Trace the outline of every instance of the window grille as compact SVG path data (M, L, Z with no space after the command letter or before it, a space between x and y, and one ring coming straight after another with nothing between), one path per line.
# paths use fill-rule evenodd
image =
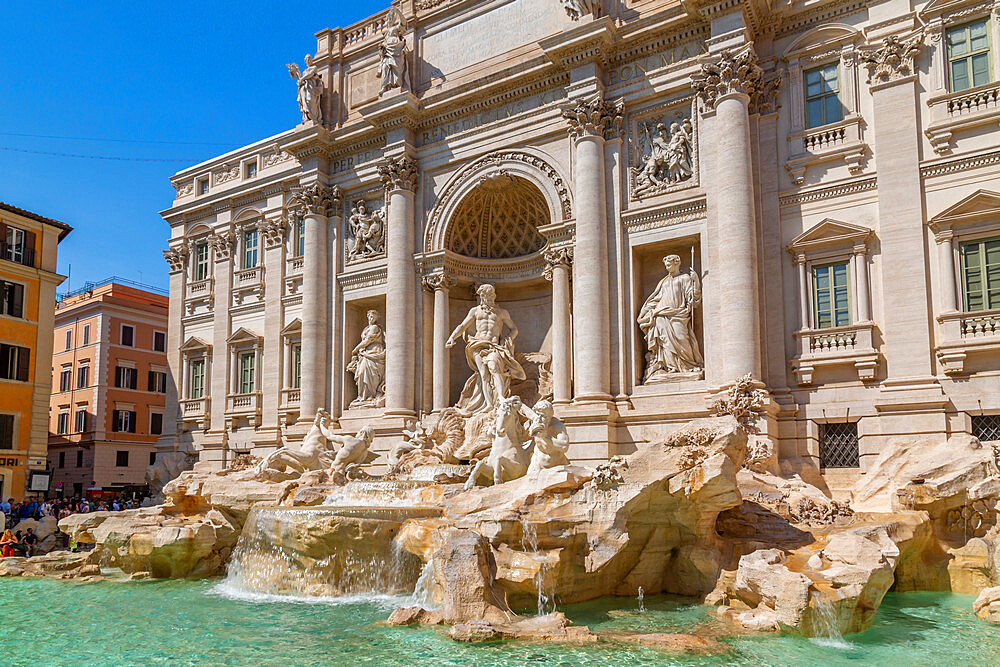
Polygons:
M841 423L828 423L820 424L820 436L819 440L821 465L822 468L859 468L859 447L857 427L857 422L843 422Z
M1000 441L1000 415L982 415L972 417L972 432L973 436L984 442L991 442Z

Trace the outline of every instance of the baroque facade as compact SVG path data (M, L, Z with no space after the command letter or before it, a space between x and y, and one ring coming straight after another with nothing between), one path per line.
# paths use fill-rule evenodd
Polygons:
M322 30L304 71L290 64L303 122L287 131L178 173L172 179L178 197L163 215L170 225L170 407L162 450L191 451L217 467L242 452L263 453L303 435L320 408L344 431L375 425L375 451L388 452L412 416L471 404L476 360L502 366L521 398L550 398L570 437L569 459L593 462L634 451L651 427L707 415L715 399L738 379L750 375L769 397L754 451L781 461L858 474L891 438L912 435L936 442L958 432L998 439L1000 355L1000 94L998 48L1000 5L975 0L790 2L631 0L395 0L390 8L349 28ZM454 344L449 334L476 305L483 284L493 284L495 301L515 327L488 357Z

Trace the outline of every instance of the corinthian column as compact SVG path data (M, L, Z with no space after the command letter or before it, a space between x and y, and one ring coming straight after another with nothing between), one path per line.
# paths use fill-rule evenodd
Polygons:
M328 217L333 207L340 205L341 195L338 187L330 188L316 181L291 197L288 208L298 211L303 217L306 237L303 262L301 355L301 384L299 422L311 422L319 408L328 408L326 395L328 360L329 325L327 315L329 263L328 242Z
M751 97L758 93L762 84L762 73L751 44L735 51L723 51L719 60L702 65L702 71L692 77L693 86L703 102L707 113L715 112L711 130L715 141L714 192L710 194L717 213L717 245L722 255L718 260L713 283L720 292L716 301L721 304L717 324L713 324L717 341L716 349L721 353L721 377L715 379L728 383L748 374L759 377L760 367L755 212L748 105Z
M443 272L430 275L424 278L424 285L434 294L433 305L433 335L432 368L433 379L432 390L432 408L436 412L448 407L450 390L450 371L448 361L448 351L446 347L446 341L450 333L449 318L449 290L457 284L454 278Z
M576 158L574 179L576 203L575 277L574 282L577 324L574 328L576 361L574 365L576 398L583 400L610 400L610 324L607 213L604 148L606 140L620 134L623 106L621 101L611 104L598 95L589 99L577 102L562 113L570 124L570 133L574 140Z
M408 156L388 158L378 166L380 176L385 188L388 212L387 217L386 253L387 257L386 316L386 414L412 414L414 407L414 385L416 346L415 325L416 279L413 261L414 245L414 200L418 177L417 162Z
M552 362L551 369L553 381L553 399L555 403L568 403L571 398L570 370L571 366L570 329L570 294L569 275L574 249L567 247L548 250L544 255L547 265L544 274L545 278L552 282Z

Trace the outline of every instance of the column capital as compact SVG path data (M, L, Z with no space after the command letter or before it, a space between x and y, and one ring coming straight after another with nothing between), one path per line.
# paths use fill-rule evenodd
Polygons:
M423 277L423 285L425 289L433 292L439 290L449 290L457 284L457 280L447 272L441 271Z
M258 227L265 238L266 248L273 248L282 245L285 241L288 228L288 220L283 217L266 221Z
M562 110L562 115L569 123L571 136L576 139L587 137L598 137L602 139L612 139L620 136L624 110L624 100L620 99L614 102L608 102L598 93L588 98L569 102Z
M763 80L758 88L750 97L749 111L753 114L764 115L776 113L780 106L778 102L778 97L783 81L783 74L779 72L765 80Z
M402 190L416 192L418 177L418 165L416 160L411 157L404 155L398 157L392 156L386 157L378 166L379 175L384 187L387 192Z
M313 215L328 217L334 207L339 205L342 199L342 195L339 186L327 186L317 181L293 193L288 202L288 208L298 212L303 215Z
M914 59L919 53L924 41L924 35L922 31L903 39L896 35L890 35L884 38L879 46L871 47L861 53L861 61L868 72L868 78L867 83L872 87L893 82L915 75Z
M235 235L230 231L225 231L213 234L209 238L209 242L214 251L215 257L215 261L219 262L229 260L231 256L235 243Z
M866 243L858 243L853 246L853 254L857 256L863 256L867 255L868 249Z
M708 109L715 109L721 99L734 95L741 95L751 99L760 93L763 83L763 72L758 64L758 60L752 42L738 49L722 50L717 61L701 64L701 71L692 75L692 87Z
M546 266L543 272L545 279L551 282L553 279L553 273L555 269L560 267L568 269L572 264L574 252L572 247L560 247L558 248L552 248L546 251L543 256L546 262Z
M162 251L162 255L169 265L169 273L175 273L182 272L186 264L188 253L182 248L169 248Z

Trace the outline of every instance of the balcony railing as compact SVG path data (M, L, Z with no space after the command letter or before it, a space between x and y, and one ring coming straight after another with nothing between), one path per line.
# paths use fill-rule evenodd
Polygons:
M971 312L954 312L942 314L937 318L940 325L940 343L937 348L937 356L945 373L950 375L964 372L968 354L975 352L1000 352L1000 309Z
M851 174L860 173L868 146L863 139L863 119L856 115L850 115L836 123L794 133L788 136L789 148L789 158L785 166L795 184L803 184L807 168L825 162L843 160Z
M1000 118L1000 81L958 92L930 98L927 103L930 108L930 124L925 132L935 152L941 155L951 154L953 137L956 132L967 130L978 126L992 124Z
M179 405L182 419L199 419L207 416L209 412L210 399L206 397L195 399L183 399L179 401Z
M795 333L798 343L798 352L792 364L800 384L811 384L815 368L827 366L839 366L854 367L860 380L865 381L874 379L879 356L873 345L874 325L871 321L845 326L821 329L804 329Z

